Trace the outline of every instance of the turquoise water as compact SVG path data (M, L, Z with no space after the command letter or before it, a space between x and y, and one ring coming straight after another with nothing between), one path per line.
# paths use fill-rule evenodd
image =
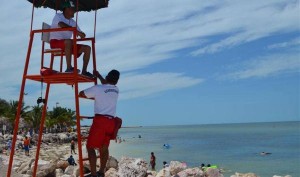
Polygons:
M277 122L275 123L259 123L237 124L203 125L175 126L146 127L132 128L123 128L119 131L119 136L126 141L119 144L112 142L110 149L111 155L119 159L123 156L142 158L149 161L151 152L155 153L157 160L157 169L162 169L162 161L168 161L174 160L186 162L189 168L198 166L202 163L208 164L208 163L217 165L225 170L224 176L228 177L236 172L245 173L252 172L262 177L271 177L274 175L291 175L294 177L300 176L300 122ZM259 152L269 152L273 154L265 156L261 156ZM171 148L167 149L163 148L163 144L169 144ZM137 138L140 134L141 138Z

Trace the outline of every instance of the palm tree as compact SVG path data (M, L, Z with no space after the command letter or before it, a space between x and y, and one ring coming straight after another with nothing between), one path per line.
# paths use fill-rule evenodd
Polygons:
M74 120L75 115L75 111L74 111L70 109L60 107L56 107L51 111L50 111L48 115L49 117L47 118L46 125L48 128L49 126L51 127L55 125L57 125L61 128L65 128L69 126L73 126L77 123Z
M9 103L5 100L0 98L0 116L4 116L6 111L6 109L7 111L9 107Z
M16 115L17 114L18 106L19 101L10 101L8 109L5 111L4 115L8 120L8 121L12 126L13 127L14 127ZM27 115L27 111L30 107L29 106L25 106L24 101L21 105L21 109L20 116L21 117L25 118Z
M42 110L43 106L35 105L37 106L32 106L32 110L28 112L28 113L26 117L27 118L24 118L27 124L28 124L36 131L38 130L40 125L42 114Z

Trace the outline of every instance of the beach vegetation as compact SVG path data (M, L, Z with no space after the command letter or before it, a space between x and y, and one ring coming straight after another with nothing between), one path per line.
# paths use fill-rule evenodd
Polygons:
M0 98L0 114L1 118L3 116L5 116L6 111L9 107L9 103L5 100Z
M42 109L43 107L38 105L30 107L33 108L28 112L26 117L24 117L24 119L28 126L32 128L37 132L37 131L39 128L41 120L42 114Z
M15 118L18 110L18 106L19 102L13 100L9 102L9 105L4 113L4 118L5 116L7 120L9 125L11 125L11 127L14 127L15 123ZM20 117L24 118L27 117L28 112L28 108L29 110L30 106L25 106L25 105L24 101L21 105L21 108Z
M46 127L49 128L53 127L57 125L59 129L65 129L68 127L70 127L76 125L75 116L75 111L72 110L68 108L58 107L56 107L52 109L54 110L48 112L46 120Z
M76 124L76 116L75 111L68 108L62 108L64 107L54 107L53 110L47 111L47 113L45 121L45 127L48 128L58 128L61 130L65 130L69 127L75 126ZM23 102L21 106L21 111L20 116L24 121L26 129L27 128L31 128L35 130L37 132L40 126L42 114L43 105L28 106ZM7 128L11 130L14 126L15 122L15 118L17 113L18 105L19 102L14 100L10 101L9 102L5 100L0 98L0 115L2 122L1 124L3 124L7 125Z

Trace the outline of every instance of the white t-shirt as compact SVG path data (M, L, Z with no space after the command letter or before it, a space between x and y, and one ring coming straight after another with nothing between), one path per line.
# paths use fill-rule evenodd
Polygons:
M96 85L87 89L84 90L84 94L89 98L93 98L95 99L94 104L94 113L97 114L109 115L115 117L116 113L116 108L119 91L118 87L114 85L106 84L102 85Z
M63 22L69 25L70 26L74 27L76 26L76 22L71 18L72 19L66 19L63 14L64 13L57 13L54 17L52 23L51 28L60 28L59 23L59 22ZM51 32L50 35L50 40L53 39L71 39L72 35L73 35L73 31L59 31L57 32ZM77 30L80 31L81 31L78 25L77 26Z

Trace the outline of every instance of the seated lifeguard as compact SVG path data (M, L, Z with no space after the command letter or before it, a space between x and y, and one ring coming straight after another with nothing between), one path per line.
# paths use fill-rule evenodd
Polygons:
M73 42L72 37L73 31L59 31L55 32L51 32L50 35L50 47L53 48L60 48L65 51L67 68L64 72L74 72L74 68L72 66L71 61L71 57L73 46ZM66 1L64 2L63 3L63 13L57 13L54 17L52 23L51 28L61 28L76 27L76 23L73 19L75 11L75 6L73 2L71 1ZM89 62L91 50L91 47L87 45L80 44L76 44L77 46L77 54L78 58L82 53L84 53L83 58L83 63L82 72L81 74L89 77L93 77L93 75L89 72L87 72L87 67ZM85 38L85 33L81 31L78 25L77 26L77 35L81 38ZM77 72L79 73L80 71L78 68Z

